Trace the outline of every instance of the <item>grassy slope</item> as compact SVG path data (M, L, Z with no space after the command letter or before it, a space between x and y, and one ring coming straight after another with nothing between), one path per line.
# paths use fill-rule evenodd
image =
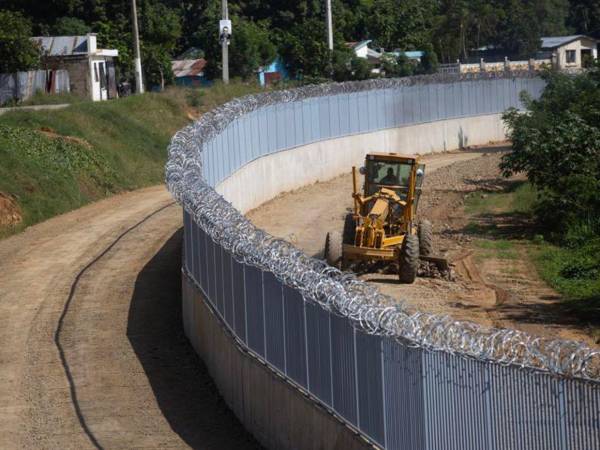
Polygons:
M175 89L159 94L145 94L103 103L78 102L66 109L57 111L28 111L8 113L0 117L0 190L16 199L23 213L23 222L17 226L0 228L0 237L20 231L25 227L115 193L160 183L163 179L167 145L174 132L190 122L188 115L191 106L201 113L232 98L258 90L255 86L234 83L227 87L217 84L212 88L194 91ZM59 136L75 137L81 140L65 139ZM51 133L43 133L39 130L47 130Z
M499 253L498 257L510 258L514 245L521 245L526 247L541 277L562 295L573 312L583 316L590 321L600 320L600 251L600 238L589 239L582 245L569 247L556 245L545 240L541 234L534 234L532 229L523 235L531 237L516 240L512 237L503 237L499 229L488 227L484 230L474 224L473 229L479 235L482 231L494 239L477 241L479 247ZM489 215L494 216L532 217L537 195L535 189L528 183L520 183L504 192L488 194L484 198L480 195L472 195L466 201L465 205L467 213L477 216Z

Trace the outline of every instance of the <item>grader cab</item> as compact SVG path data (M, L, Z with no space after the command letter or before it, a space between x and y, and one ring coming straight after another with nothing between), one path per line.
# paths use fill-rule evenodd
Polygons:
M354 211L346 216L343 232L333 231L327 233L325 245L325 258L330 265L343 269L358 261L384 261L397 263L400 282L411 283L416 279L420 259L435 263L440 270L448 270L448 264L445 259L432 256L433 251L432 228L430 222L423 220L417 224L416 213L424 177L425 165L420 163L418 156L404 155L393 153L371 153L366 156L365 164L359 171L365 177L362 194L358 190L357 172L356 167L352 167Z

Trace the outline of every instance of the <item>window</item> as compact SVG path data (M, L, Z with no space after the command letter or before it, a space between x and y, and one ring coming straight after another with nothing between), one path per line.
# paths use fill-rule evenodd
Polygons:
M401 198L405 197L405 192L407 191L412 165L408 163L376 160L367 160L367 195L372 195L376 192L383 186L388 186L394 189Z
M568 64L572 64L576 63L576 51L574 50L566 50L566 63Z

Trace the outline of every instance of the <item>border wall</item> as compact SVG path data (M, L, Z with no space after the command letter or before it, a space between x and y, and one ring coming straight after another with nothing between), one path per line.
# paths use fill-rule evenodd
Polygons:
M411 142L422 152L449 149L467 144L483 144L502 136L500 113L509 107L518 107L521 90L537 98L544 85L539 78L499 76L467 79L432 77L326 85L248 96L226 104L176 134L171 143L166 175L169 189L184 208L183 313L185 333L205 362L227 403L251 433L268 448L358 448L366 446L406 450L469 449L600 449L600 353L577 342L541 339L513 330L497 330L432 314L409 312L351 274L344 274L257 229L240 214L283 191L321 179L335 177L370 150L414 152Z

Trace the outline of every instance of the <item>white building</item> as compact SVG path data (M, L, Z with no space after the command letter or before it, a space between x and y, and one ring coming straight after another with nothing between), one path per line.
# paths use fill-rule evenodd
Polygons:
M560 70L581 69L584 65L586 60L596 60L598 57L598 40L584 35L573 35L571 36L547 37L542 37L542 51L551 53L551 57L554 65Z
M366 59L373 62L378 62L383 54L367 46L373 41L371 40L365 40L358 42L347 42L345 45L353 51L356 57Z
M43 53L42 62L46 69L63 69L69 71L70 85L70 91L75 94L90 98L95 101L105 100L118 97L115 73L114 58L118 57L118 49L98 49L96 34L91 33L84 36L69 36L37 37L31 38L39 44Z

